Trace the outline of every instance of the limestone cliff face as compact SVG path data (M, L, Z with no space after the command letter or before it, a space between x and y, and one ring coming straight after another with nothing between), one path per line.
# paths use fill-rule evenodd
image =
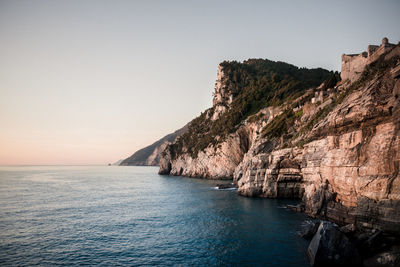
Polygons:
M224 62L219 64L212 108L207 110L189 124L188 131L173 144L167 146L160 161L160 174L180 175L191 177L199 177L213 179L232 179L234 171L266 123L280 112L280 107L274 107L262 108L263 102L267 101L261 97L269 98L274 100L275 92L267 87L273 84L283 87L281 94L288 93L284 90L291 91L302 90L310 84L314 85L318 84L331 73L321 69L309 70L301 69L289 64L264 60L248 60L243 63L231 62ZM261 108L250 120L244 113L254 109L254 102ZM302 84L297 80L305 74L312 81ZM253 86L257 82L266 87L264 88ZM254 99L253 103L248 99ZM291 75L285 73L290 71ZM262 117L262 121L257 120Z
M389 45L385 39L381 46L369 49L368 61L362 69L346 69L345 80L333 83L326 81L319 87L315 86L298 94L288 95L277 105L262 108L244 119L228 135L216 134L212 129L195 140L208 142L204 149L190 150L193 145L198 146L192 139L180 139L181 146L168 145L162 154L159 173L166 174L219 179L224 178L232 178L237 185L239 194L250 197L285 198L301 198L304 211L312 216L326 218L341 224L352 223L359 227L376 228L391 232L400 233L400 59L400 46ZM208 123L193 123L202 127L218 122L228 116L240 97L233 89L230 79L240 79L221 68L219 72L212 108L205 112L201 120ZM214 138L205 138L211 133ZM372 56L377 50L379 54Z
M228 79L227 75L224 72L223 66L219 65L218 68L216 85L213 100L213 111L211 116L211 120L213 121L217 120L220 116L222 114L228 109L233 100L233 95L227 90L229 89L227 84L226 83Z
M180 175L188 177L198 177L212 179L233 179L233 172L236 167L241 161L243 156L247 151L250 142L249 137L254 133L252 125L247 125L242 127L237 131L227 136L225 140L217 145L212 145L208 146L198 153L195 157L188 153L181 153L176 158L172 158L171 149L165 149L160 161L160 174ZM215 121L228 110L233 100L233 95L227 83L228 78L222 65L218 65L217 79L215 89L213 96L213 108L206 111L205 116L207 121Z
M247 196L274 197L285 197L289 196L302 198L306 212L313 216L325 217L341 224L353 223L361 227L375 228L400 233L400 177L399 173L400 159L400 108L399 104L400 86L400 63L399 59L400 47L398 46L383 58L392 62L392 66L370 74L370 79L358 86L347 84L342 85L341 93L353 86L353 90L310 130L300 137L304 140L314 140L299 147L281 148L277 147L272 151L258 149L269 140L260 138L244 157L243 161L236 168L234 178L238 185L239 194ZM327 96L325 102L332 101Z
M172 175L180 175L190 177L196 177L216 179L233 179L233 173L236 167L241 161L251 141L249 137L254 133L252 125L245 125L235 133L231 135L223 142L216 146L209 146L204 151L200 151L197 157L193 158L188 154L184 154L175 159L170 167L169 174Z

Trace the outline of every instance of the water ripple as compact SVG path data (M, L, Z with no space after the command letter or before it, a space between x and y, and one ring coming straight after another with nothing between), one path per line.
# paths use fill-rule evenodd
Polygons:
M47 266L62 265L139 266L222 266L229 265L308 266L305 256L306 242L299 237L297 233L301 224L305 219L304 215L279 208L293 202L267 199L252 199L239 197L235 190L214 190L218 181L159 176L156 168L134 167L0 167L0 266L29 266L38 265Z

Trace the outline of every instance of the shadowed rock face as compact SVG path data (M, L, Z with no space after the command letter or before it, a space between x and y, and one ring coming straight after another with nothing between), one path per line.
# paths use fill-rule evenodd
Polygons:
M321 222L318 229L311 242L307 250L307 254L309 258L311 265L316 267L321 266L321 267L330 266L361 266L361 259L357 250L346 236L341 232L339 230L337 226L328 222Z
M285 198L302 198L304 211L314 217L326 218L339 224L352 224L360 228L375 228L394 233L400 233L400 53L400 45L386 50L377 60L370 63L357 82L343 81L332 88L321 87L306 92L304 97L292 98L280 106L264 108L254 115L254 119L249 118L237 126L237 130L217 145L211 144L194 158L184 153L173 159L168 149L164 152L160 165L160 173L209 178L232 178L237 185L239 194L250 197ZM269 125L277 124L282 116L286 116L282 121L290 121L290 124L280 137L264 135ZM319 101L311 101L307 97L319 90ZM221 99L233 99L227 96L214 98L216 103Z

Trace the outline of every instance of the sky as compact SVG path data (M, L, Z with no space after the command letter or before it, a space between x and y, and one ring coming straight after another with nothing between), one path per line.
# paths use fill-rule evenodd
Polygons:
M0 165L64 165L107 164L129 156L137 150L180 128L211 105L218 64L225 60L243 61L249 58L265 58L287 62L300 67L319 67L340 71L342 53L357 53L366 50L368 44L379 44L385 35L393 43L400 42L400 1L232 1L163 1L145 0L141 1L63 0L10 1L0 0Z

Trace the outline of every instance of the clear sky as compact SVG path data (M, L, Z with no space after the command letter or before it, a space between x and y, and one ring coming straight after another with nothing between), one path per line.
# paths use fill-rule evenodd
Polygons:
M0 0L0 164L104 164L124 158L185 124L211 105L218 64L224 60L244 60L248 58L264 58L283 61L304 67L322 67L332 70L340 70L341 53L357 53L365 50L368 44L380 44L382 37L387 36L392 43L400 42L400 1L231 1L121 1L81 0L77 1L31 0L26 1Z

